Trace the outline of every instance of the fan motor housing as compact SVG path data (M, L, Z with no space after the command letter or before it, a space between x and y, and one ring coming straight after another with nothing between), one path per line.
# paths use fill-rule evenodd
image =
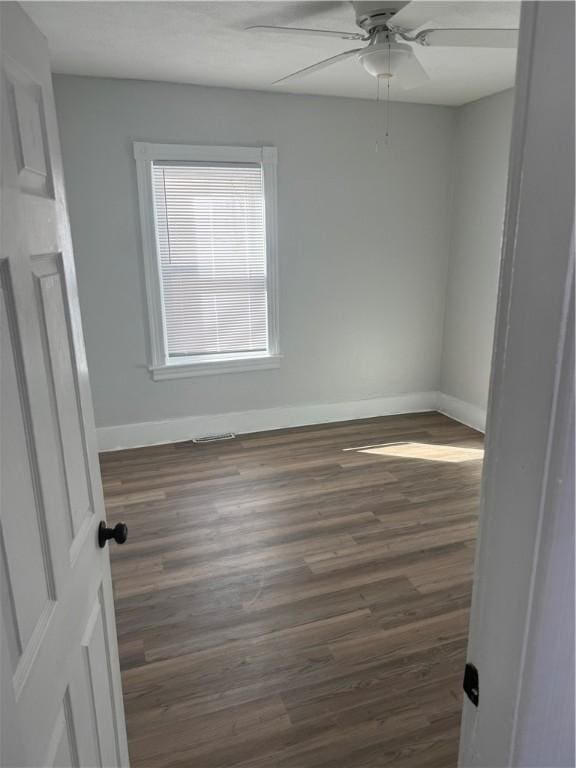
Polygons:
M356 16L356 22L359 27L369 33L376 29L380 29L387 28L388 20L409 3L401 0L397 2L390 0L384 3L380 0L380 2L352 2Z

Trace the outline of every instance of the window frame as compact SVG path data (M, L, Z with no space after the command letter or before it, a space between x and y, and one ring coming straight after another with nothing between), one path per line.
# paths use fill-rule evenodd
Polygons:
M155 381L193 376L270 369L279 367L281 357L279 344L277 201L277 149L272 146L254 147L156 143L133 141L133 149L136 167L149 334L150 358L149 372ZM268 352L218 354L195 360L191 357L169 361L164 316L160 261L157 247L152 178L152 168L155 161L183 161L259 163L262 168L265 210L267 289Z

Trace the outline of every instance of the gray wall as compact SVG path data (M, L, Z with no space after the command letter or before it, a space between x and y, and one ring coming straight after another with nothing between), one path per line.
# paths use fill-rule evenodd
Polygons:
M65 76L54 78L88 360L98 427L299 404L353 401L393 394L436 390L439 381L447 265L450 165L455 113L449 108L394 103L391 111L392 146L376 154L375 141L382 129L381 106L371 102L324 97L306 97L167 84ZM280 370L233 374L158 382L150 379L134 162L131 144L133 139L214 144L276 145L279 153L280 341L285 356Z
M453 165L454 172L449 265L440 387L441 392L485 411L487 403L505 203L510 135L513 105L513 91L509 90L477 101L457 110Z

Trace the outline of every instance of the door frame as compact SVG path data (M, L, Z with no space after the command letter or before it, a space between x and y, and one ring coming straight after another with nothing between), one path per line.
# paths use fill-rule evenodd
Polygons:
M486 434L486 455L483 475L468 652L468 660L479 669L479 708L464 699L459 765L468 768L493 766L563 766L571 740L570 727L554 728L552 714L574 702L573 675L574 644L573 513L574 505L573 468L569 448L574 438L573 296L574 285L574 7L571 2L524 2L522 7L505 222ZM556 609L555 626L542 633L543 606L550 606L550 586L555 583L572 592ZM556 636L557 650L552 656L544 646ZM533 684L536 678L550 689L534 693Z

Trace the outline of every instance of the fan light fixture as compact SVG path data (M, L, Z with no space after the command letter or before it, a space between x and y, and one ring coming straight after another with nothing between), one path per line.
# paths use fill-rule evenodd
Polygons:
M376 34L368 46L357 53L357 58L365 70L370 75L404 90L408 90L420 86L428 81L429 77L416 56L412 47L404 42L398 42L393 34L386 30Z
M409 45L390 41L370 46L358 54L358 58L366 71L372 76L387 79L391 79L401 71L403 65L413 54L412 49Z

